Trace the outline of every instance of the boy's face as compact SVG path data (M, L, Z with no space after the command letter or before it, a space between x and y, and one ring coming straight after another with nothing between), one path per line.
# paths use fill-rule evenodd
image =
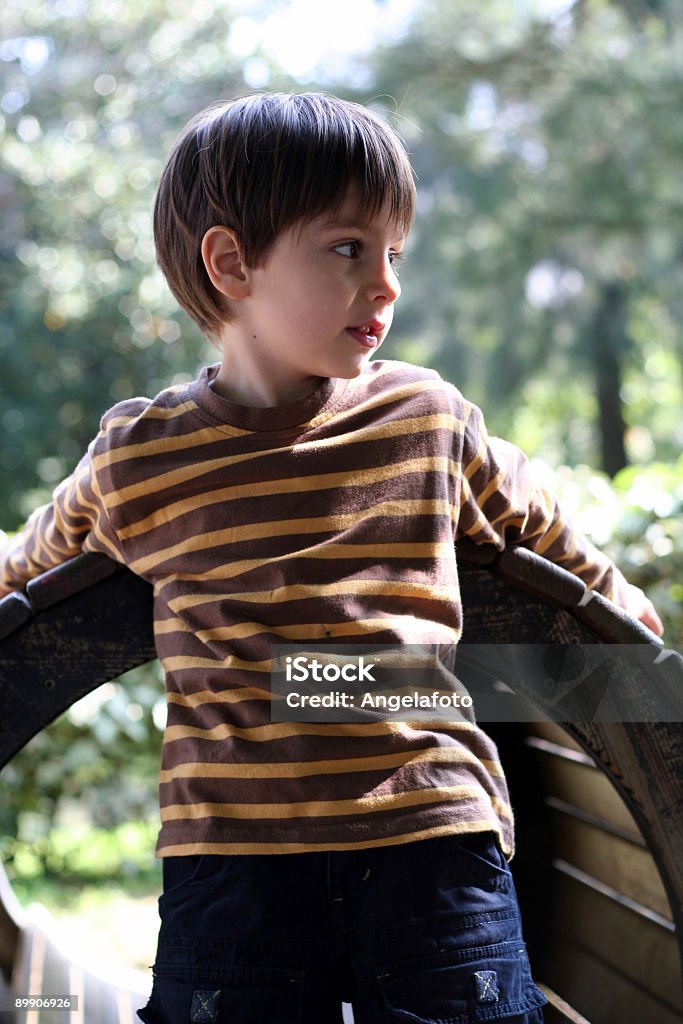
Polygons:
M373 218L359 218L357 200L352 191L339 210L283 231L269 251L262 266L250 269L250 294L239 303L235 313L247 361L255 360L267 372L282 400L293 400L311 388L311 378L324 377L352 378L360 374L365 363L372 358L388 333L393 317L393 305L400 294L395 265L404 243L403 231L388 216L386 208Z

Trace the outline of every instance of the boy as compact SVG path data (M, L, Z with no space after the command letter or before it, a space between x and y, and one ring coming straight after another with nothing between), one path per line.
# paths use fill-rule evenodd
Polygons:
M644 596L565 522L553 498L533 483L527 461L516 448L488 439L480 412L434 372L394 362L372 360L389 329L400 290L396 271L414 211L414 180L404 149L387 123L367 110L321 94L253 96L204 111L185 127L163 170L155 207L155 237L160 265L177 300L220 348L222 360L192 383L110 409L85 459L4 553L3 582L9 589L83 549L104 552L154 583L156 645L166 673L169 711L160 784L162 825L157 852L164 858L161 928L152 996L139 1018L151 1024L213 1021L339 1023L341 1000L352 1000L357 1024L385 1021L541 1021L544 998L531 980L507 858L513 853L513 816L495 746L474 723L273 723L270 716L270 657L273 643L456 644L463 624L453 543L459 535L494 544L522 543L554 559L660 631L656 613Z

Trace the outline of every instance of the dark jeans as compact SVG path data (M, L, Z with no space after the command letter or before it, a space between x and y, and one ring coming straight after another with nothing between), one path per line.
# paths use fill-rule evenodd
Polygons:
M492 833L447 837L369 850L260 856L198 856L164 860L164 893L160 900L161 927L151 1002L138 1016L150 1024L342 1024L341 1002L352 1002L356 1024L466 1024L489 1021L542 1024L545 999L531 979L512 876Z

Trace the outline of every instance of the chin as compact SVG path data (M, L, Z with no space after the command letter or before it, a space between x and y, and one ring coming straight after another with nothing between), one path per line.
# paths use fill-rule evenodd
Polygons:
M376 349L366 355L356 364L348 366L333 375L341 379L353 379L361 375L367 366L373 359L377 351Z

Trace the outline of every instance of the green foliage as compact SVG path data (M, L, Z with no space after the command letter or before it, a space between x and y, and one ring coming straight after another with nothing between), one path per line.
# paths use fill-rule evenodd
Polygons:
M130 820L112 828L96 828L83 821L55 827L51 839L52 857L48 874L32 843L25 841L17 844L11 867L11 881L19 894L34 900L38 886L43 887L44 879L57 878L66 889L58 894L62 901L75 898L83 885L124 882L132 890L145 891L160 883L160 865L154 856L155 826L149 821Z
M485 408L493 431L514 438L519 420L536 420L531 454L604 466L612 474L626 462L676 459L681 447L682 374L679 169L683 153L679 111L683 98L683 6L679 3L637 6L612 2L576 3L551 16L543 5L487 4L425 0L404 43L372 56L376 93L396 98L396 116L412 147L421 199L401 307L390 343L396 352L414 352L416 335L425 340L427 357Z
M225 0L210 0L185 7L166 0L60 3L44 0L18 0L0 8L0 214L4 226L0 242L0 414L3 453L0 462L0 525L14 529L74 466L96 432L101 414L118 399L151 392L194 375L198 363L214 358L206 342L177 307L155 266L150 212L158 176L173 139L190 116L209 103L247 92L242 59L233 55L228 44L235 6ZM273 68L273 87L290 84Z
M3 769L0 778L4 796L0 810L0 857L11 864L17 857L25 864L28 851L46 874L57 874L64 870L64 838L59 825L66 819L74 822L75 815L103 830L114 829L131 820L145 821L154 833L159 825L157 782L161 743L161 729L165 721L164 689L159 665L155 662L135 670L93 692L35 738Z
M673 465L653 464L644 469L633 467L622 471L614 481L617 493L623 502L623 512L611 538L611 550L628 577L646 590L658 609L665 626L665 642L681 650L683 644L683 458Z
M55 829L53 840L54 854L53 873L46 874L30 843L20 846L8 872L15 893L22 904L39 903L58 919L60 939L68 950L73 949L77 958L87 957L92 962L109 965L113 969L124 965L147 972L154 958L158 928L157 900L161 887L161 863L153 855L156 829L147 821L132 821L113 829L96 829L82 822L69 821Z
M657 609L665 627L665 644L683 650L683 456L675 464L653 463L646 467L630 467L622 471L611 482L607 476L585 466L575 468L563 467L554 476L554 486L564 505L587 535L617 563L630 581L646 591Z
M584 465L558 471L558 485L584 527L655 600L672 643L683 641L683 432L682 315L679 169L683 155L683 5L590 0L565 6L561 14L533 14L545 5L423 0L403 41L377 49L351 79L333 84L334 91L393 113L413 153L419 188L418 216L402 278L403 294L385 355L435 366L484 408L490 428L554 464ZM231 43L231 31L246 8L230 0L145 0L14 0L0 8L0 525L14 530L77 461L96 430L101 413L117 400L186 379L215 355L171 298L154 264L150 219L154 190L165 153L184 122L207 103L251 91L247 63ZM81 840L70 846L65 824L76 812L115 834L129 818L156 830L161 680L158 666L148 666L93 696L40 735L2 772L1 856L28 878L36 871L90 873L117 858L100 843ZM271 88L301 88L257 50ZM633 465L617 474L612 487L596 467L624 454ZM274 8L269 0L248 7L252 20Z

